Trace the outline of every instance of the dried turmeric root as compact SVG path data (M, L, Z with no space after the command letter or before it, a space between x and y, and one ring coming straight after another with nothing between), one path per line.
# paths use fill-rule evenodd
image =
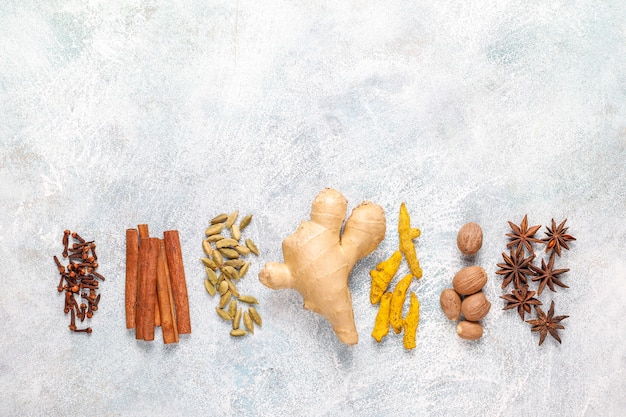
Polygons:
M372 278L370 297L371 304L377 304L381 301L381 297L386 290L396 273L402 260L402 253L399 251L395 251L390 258L378 264L375 269L370 271L370 275Z
M410 305L409 310L404 320L404 334L403 343L405 349L412 349L416 347L416 333L419 322L419 301L416 296L414 292L411 292L410 299Z
M376 318L375 325L372 333L372 337L379 343L381 342L382 338L388 334L390 323L390 307L392 296L392 292L385 292L382 296L380 300L380 304L378 312Z
M399 241L399 247L405 258L412 274L418 279L422 277L422 270L416 255L413 239L420 235L419 229L412 229L410 223L410 217L408 211L404 202L401 205L398 225Z
M390 323L396 334L399 334L402 330L403 326L402 311L408 288L411 283L413 278L413 274L408 274L396 284L391 301L390 312Z

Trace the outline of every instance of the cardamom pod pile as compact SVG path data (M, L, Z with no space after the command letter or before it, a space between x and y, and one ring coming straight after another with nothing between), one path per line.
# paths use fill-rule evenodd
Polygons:
M220 299L216 312L220 318L231 323L230 336L240 337L254 332L255 325L262 326L262 319L254 305L258 304L258 300L252 295L241 295L235 284L245 276L251 264L243 259L251 253L259 256L259 250L253 241L249 238L242 241L242 231L252 222L252 215L247 215L237 225L236 222L239 212L235 211L229 214L223 213L210 220L210 225L205 231L206 238L202 242L202 247L206 257L200 258L206 270L205 287L208 294L212 297L219 293ZM242 303L248 306L244 312ZM228 237L224 234L228 230Z

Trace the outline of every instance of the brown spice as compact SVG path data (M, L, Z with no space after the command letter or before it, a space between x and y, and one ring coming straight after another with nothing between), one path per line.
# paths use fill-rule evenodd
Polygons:
M506 263L499 263L496 265L502 269L496 271L496 274L503 275L502 289L506 288L510 282L513 282L515 288L519 288L523 285L527 284L527 276L532 275L532 271L530 269L531 262L535 257L535 255L531 255L525 259L524 254L524 250L522 245L518 245L516 250L510 249L510 256L504 253L501 253Z
M513 232L505 234L512 240L505 246L508 248L516 248L519 246L525 246L529 253L534 254L534 251L531 244L532 242L537 243L541 243L541 240L533 237L542 226L538 225L528 228L528 222L527 215L525 215L519 227L510 221L508 222Z
M168 268L170 274L173 298L175 305L177 325L179 334L187 334L191 333L191 329L187 288L181 249L179 235L177 230L164 231L164 240L167 258Z
M141 245L147 245L147 259L142 262L140 273L145 274L145 292L144 296L145 308L145 315L143 323L144 328L143 335L145 341L154 341L155 314L157 306L157 279L158 253L158 238L141 239Z
M531 305L541 305L542 302L533 297L536 292L534 291L530 291L527 285L523 285L521 288L513 290L511 294L507 294L499 297L507 301L507 305L502 309L505 310L516 308L521 319L525 320L525 313L531 314Z
M530 267L535 273L535 277L531 281L539 281L538 291L538 295L540 295L547 284L551 291L556 292L554 285L555 284L563 288L570 288L562 282L557 276L569 271L569 268L561 269L553 269L555 257L555 253L553 252L550 257L548 264L546 266L545 260L542 259L541 264L541 269L531 264Z
M146 277L145 273L148 268L147 259L149 255L149 245L146 243L150 238L140 238L139 242L138 263L137 287L135 319L135 336L137 340L144 340L144 331L145 327L144 324L146 313L145 309L146 303L145 297L146 291Z
M138 234L137 229L126 229L126 272L125 295L126 329L130 329L135 328L138 273L138 259L139 255Z
M147 239L150 237L148 224L139 224L137 227L140 239ZM156 306L155 304L154 313L154 322L155 326L160 326L160 312L158 304L158 300ZM153 277L148 277L151 282L152 278L157 279Z
M65 292L64 313L71 313L70 330L77 332L91 333L91 328L77 330L75 322L77 317L81 322L88 318L92 318L100 298L100 294L96 295L95 291L100 287L96 277L104 282L104 277L94 271L98 266L95 253L95 244L86 241L75 232L71 234L70 230L65 230L62 237L63 251L62 256L70 261L67 267L61 264L57 256L53 256L54 261L61 278L57 287L58 292ZM75 298L75 294L87 299L87 304L83 303L79 305ZM78 242L73 244L69 250L69 236ZM81 289L89 289L92 296L87 296L85 292L81 294ZM75 263L74 258L79 259L80 263Z
M191 332L187 294L180 243L177 231L164 231L164 239L149 236L148 224L139 224L137 230L128 228L127 232L132 253L136 244L138 255L127 256L127 270L131 271L127 276L127 286L133 286L128 280L133 280L136 274L136 297L133 310L133 303L127 304L127 322L132 321L128 314L134 311L135 338L150 341L154 340L154 326L161 326L164 343L175 343L179 341L178 334ZM180 323L181 316L184 321L182 327ZM136 273L132 273L134 268L138 269ZM127 293L132 297L132 290Z
M164 344L177 343L179 340L177 325L171 286L171 281L167 261L164 240L159 238L158 247L157 282L157 290L158 304L160 309L161 323L163 340Z
M558 322L569 316L554 316L554 304L553 300L547 315L539 306L543 303L532 296L541 295L546 286L556 293L555 285L570 288L561 281L560 275L570 270L568 268L554 269L555 256L560 256L562 248L569 250L568 241L577 240L572 236L567 234L566 219L557 226L553 218L550 226L547 226L546 238L540 240L533 237L541 226L528 227L527 215L525 215L519 227L508 221L514 233L505 234L510 240L506 247L516 248L514 252L511 248L510 257L503 253L506 264L497 264L501 269L495 273L504 276L503 289L511 282L514 282L515 289L510 293L500 297L508 302L503 310L516 308L523 321L526 313L531 313L531 305L534 305L537 315L537 319L525 321L532 325L532 332L540 332L539 346L543 343L548 333L561 343L557 330L565 328ZM547 265L545 259L541 259L541 267L536 266L531 262L535 259L532 243L546 243L546 253L550 253ZM532 282L538 282L537 294L529 289L527 277L532 276ZM524 247L530 252L531 256L525 258Z
M532 332L540 332L539 347L543 342L547 334L549 334L561 344L561 340L558 334L558 329L564 329L563 325L559 324L562 320L568 318L568 315L558 316L554 316L554 301L552 301L547 316L539 306L534 306L537 313L537 319L525 321L533 326L531 329Z
M557 227L556 222L552 218L552 228L546 227L548 231L545 233L548 237L543 239L544 242L546 242L546 252L552 251L554 253L555 251L557 255L561 257L561 248L569 250L569 245L568 247L567 241L571 241L576 240L572 235L566 234L568 227L564 227L567 219L563 220Z

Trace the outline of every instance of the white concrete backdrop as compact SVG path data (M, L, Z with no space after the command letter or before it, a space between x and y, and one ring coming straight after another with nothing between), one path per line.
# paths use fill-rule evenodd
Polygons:
M626 250L626 7L622 1L346 1L3 1L0 5L0 356L0 415L66 416L75 415L259 415L263 416L506 415L612 416L626 413ZM298 293L265 289L255 277L265 261L281 260L280 243L307 216L312 198L326 185L342 190L352 207L367 198L384 206L389 224L387 237L375 253L357 264L350 283L360 343L352 349L339 344L326 321L302 308ZM124 229L147 222L153 231L179 229L187 274L193 333L174 346L152 343L137 342L124 325ZM566 218L576 240L558 263L571 269L563 279L571 288L542 294L544 305L554 298L558 314L568 314L560 345L548 338L542 347L514 312L502 311L500 281L495 271L506 243L507 219L518 223L527 212L532 225ZM232 341L203 288L200 243L209 218L234 209L256 216L248 232L262 250L242 288L258 296L265 324L253 337ZM425 277L412 285L422 305L416 350L406 353L399 337L390 336L379 346L369 336L377 310L369 304L369 270L396 248L395 223L400 202L406 201L415 226L423 230L417 246ZM479 343L460 341L439 308L439 294L460 267L470 264L456 252L456 230L468 220L482 224L486 241L476 261L490 274L485 290L493 305ZM92 322L93 335L70 334L51 256L61 252L61 232L68 227L97 242L104 282L100 307Z

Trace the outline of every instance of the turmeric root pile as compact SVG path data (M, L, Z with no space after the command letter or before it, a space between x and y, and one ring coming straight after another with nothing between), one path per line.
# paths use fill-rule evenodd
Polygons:
M410 217L406 205L401 203L398 225L399 247L388 259L379 263L374 270L369 272L372 279L370 298L372 304L379 304L379 307L372 336L379 344L388 333L390 325L397 335L404 330L403 344L406 349L412 349L416 347L415 339L419 320L419 302L414 292L410 292L410 305L406 316L402 318L402 312L408 290L414 278L418 279L422 278L422 270L417 258L413 240L420 236L420 230L410 226ZM406 259L410 272L399 281L392 292L386 291L398 270L403 257Z
M356 262L373 251L385 237L386 225L384 211L381 206L365 201L355 208L345 223L342 235L341 230L347 208L347 200L341 193L333 189L328 188L321 191L312 202L310 220L302 222L295 233L285 239L282 245L284 263L269 262L259 274L259 280L271 289L295 289L303 296L305 308L321 315L327 319L341 342L351 345L358 343L358 338L348 284L349 275Z

